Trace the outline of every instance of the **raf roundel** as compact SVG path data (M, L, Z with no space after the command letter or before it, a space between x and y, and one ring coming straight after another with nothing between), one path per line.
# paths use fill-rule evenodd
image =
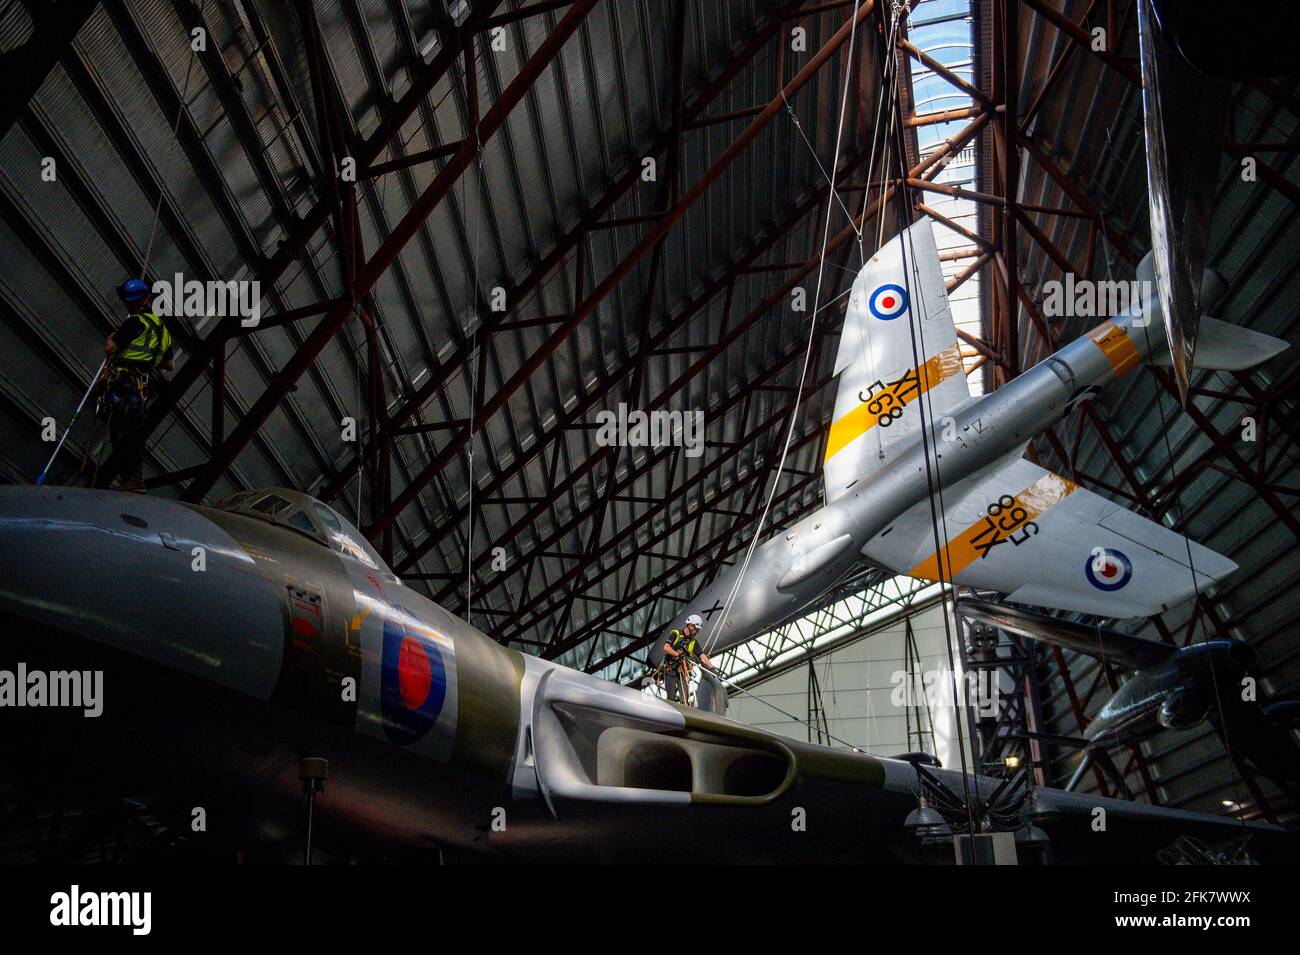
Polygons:
M868 296L868 306L872 314L878 319L886 321L896 319L907 310L909 300L906 290L897 284L881 285Z
M1085 563L1085 574L1090 584L1100 590L1109 592L1121 589L1131 580L1133 573L1131 561L1125 554L1112 548L1102 548L1089 555Z
M446 668L441 653L433 637L411 632L398 620L391 617L385 621L381 665L381 693L380 704L383 729L390 740L399 745L408 745L422 738L436 723L446 697L447 685Z

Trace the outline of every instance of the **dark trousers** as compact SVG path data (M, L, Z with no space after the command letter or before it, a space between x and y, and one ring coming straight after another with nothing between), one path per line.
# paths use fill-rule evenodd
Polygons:
M667 672L665 676L665 687L668 700L672 701L685 702L685 691L681 684L678 667L673 665Z
M109 385L107 396L109 405L109 430L115 464L116 477L122 481L142 479L146 437L144 427L147 408L153 397L153 383L150 375L144 371L129 370L118 374Z
M110 421L110 436L118 479L125 480L142 480L145 445L142 416L132 416L125 414L115 414Z

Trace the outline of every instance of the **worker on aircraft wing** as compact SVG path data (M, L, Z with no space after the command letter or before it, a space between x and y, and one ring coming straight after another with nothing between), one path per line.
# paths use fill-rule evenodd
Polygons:
M142 469L145 451L145 415L156 395L160 371L172 369L172 337L165 320L151 310L151 287L142 279L132 279L125 282L117 292L129 315L105 343L106 364L100 400L101 415L107 416L117 472L112 484L113 489L137 492L144 490Z
M686 687L680 685L677 663L684 655L689 659L698 659L701 665L712 671L713 667L707 654L698 650L697 637L702 626L702 618L697 614L692 614L687 617L682 630L673 630L662 646L663 653L675 663L669 667L666 677L666 689L669 700L685 700Z

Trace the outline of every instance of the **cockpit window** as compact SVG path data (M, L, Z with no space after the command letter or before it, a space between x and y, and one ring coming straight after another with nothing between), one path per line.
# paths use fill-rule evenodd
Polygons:
M218 506L224 509L237 510L262 519L294 529L321 543L327 543L327 536L324 528L306 507L279 494L262 490L242 492L233 496Z
M223 509L239 511L247 515L294 529L329 547L341 555L357 561L372 570L380 570L390 573L379 554L369 543L355 526L328 506L301 492L262 489L237 493L217 506Z
M266 492L258 490L239 492L216 506L223 508L239 508L248 507L252 502Z
M277 514L277 519L286 524L304 532L314 537L319 537L319 531L306 512L301 509L296 508L291 511Z
M268 494L267 496L251 505L251 509L264 514L275 516L291 507L291 502L275 494Z
M380 569L379 555L373 551L360 533L350 523L324 504L314 501L313 505L318 517L326 527L332 546L342 554L357 560L372 569Z
M322 521L330 532L335 533L343 533L343 528L341 518L331 509L323 504L318 502L314 502L314 508L318 516Z

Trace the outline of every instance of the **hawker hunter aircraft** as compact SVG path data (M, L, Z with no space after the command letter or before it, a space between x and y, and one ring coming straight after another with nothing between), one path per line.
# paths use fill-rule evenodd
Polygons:
M1300 703L1288 700L1261 707L1245 683L1258 658L1253 648L1244 642L1227 638L1206 640L1180 647L980 599L962 598L955 603L959 615L1005 631L1093 656L1132 674L1106 702L1085 729L1086 753L1067 789L1073 789L1098 751L1122 744L1142 741L1165 730L1190 730L1208 720L1223 740L1227 751L1282 787L1300 796L1300 752L1292 732L1300 726Z
M735 646L814 606L829 587L863 560L900 574L1003 593L1013 602L1116 619L1148 616L1172 608L1235 571L1235 563L1022 457L1028 441L1146 361L1167 365L1170 360L1149 256L1139 265L1138 299L1119 313L990 394L971 399L930 223L923 219L888 242L860 271L852 288L834 370L839 382L824 457L825 507L769 539L705 588L669 626L680 628L690 612L704 615L701 644L713 653ZM1289 346L1278 339L1203 316L1195 361L1199 369L1242 370L1258 365ZM1211 301L1224 282L1209 271L1203 283Z
M1277 827L1075 793L1039 789L1032 813L1022 785L1011 804L998 779L962 779L958 773L803 742L673 704L507 648L404 585L351 524L318 500L284 489L243 493L214 508L101 490L42 487L0 487L0 606L6 629L0 648L4 766L40 766L23 779L54 779L64 800L117 795L177 820L185 844L246 849L251 858L292 858L301 848L305 804L299 777L307 761L328 760L328 780L315 805L317 844L332 858L409 851L536 861L920 861L930 852L905 825L920 786L972 793L974 815L1050 840L1051 859L1067 862L1148 862L1183 835L1209 843L1245 835L1256 860L1286 859L1291 837ZM94 708L68 691L95 685Z

